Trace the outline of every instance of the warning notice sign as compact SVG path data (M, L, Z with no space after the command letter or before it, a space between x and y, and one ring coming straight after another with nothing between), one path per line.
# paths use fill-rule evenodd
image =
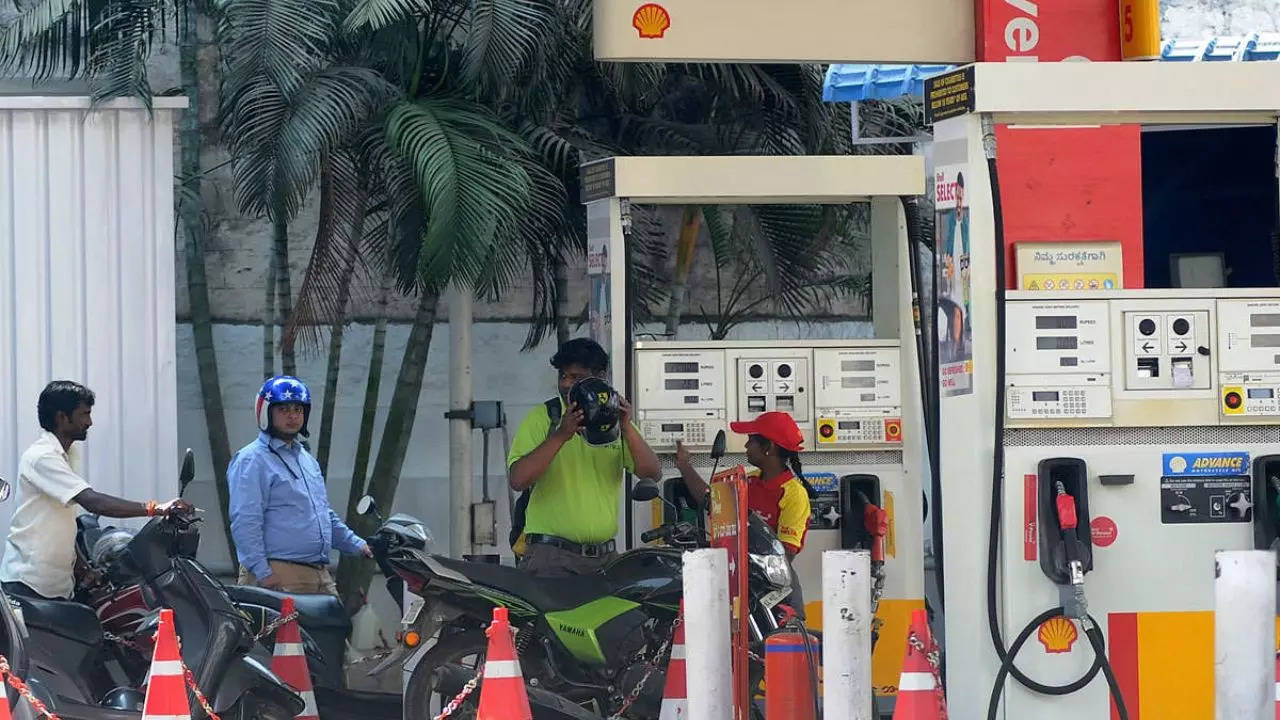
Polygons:
M925 118L927 124L963 115L974 110L974 70L971 65L958 70L925 79Z

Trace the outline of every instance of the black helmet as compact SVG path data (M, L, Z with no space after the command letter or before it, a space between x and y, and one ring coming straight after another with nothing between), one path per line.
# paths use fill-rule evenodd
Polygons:
M584 416L582 436L589 445L598 446L607 445L618 439L620 432L619 422L621 417L618 395L608 383L598 378L584 378L573 385L568 394L568 404L576 404Z

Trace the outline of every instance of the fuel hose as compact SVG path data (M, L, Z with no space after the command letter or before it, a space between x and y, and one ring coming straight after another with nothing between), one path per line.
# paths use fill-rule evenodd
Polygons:
M992 488L988 554L987 589L988 624L993 646L1002 663L991 691L987 720L996 720L1000 698L1007 677L1011 676L1027 689L1043 695L1064 696L1078 691L1088 685L1100 671L1104 673L1121 720L1128 720L1127 708L1106 654L1105 641L1098 623L1089 615L1084 626L1096 658L1088 671L1075 681L1062 685L1040 683L1030 678L1015 665L1017 652L1043 622L1063 614L1062 606L1046 610L1026 625L1016 638L1012 646L1006 649L1001 633L997 607L997 578L1000 537L1000 520L1003 513L1005 393L1006 367L1005 347L1006 335L1006 256L1003 212L995 153L990 150L986 159L990 181L993 212L995 249L996 380ZM984 120L984 132L994 132L993 126ZM993 139L988 147L995 148Z

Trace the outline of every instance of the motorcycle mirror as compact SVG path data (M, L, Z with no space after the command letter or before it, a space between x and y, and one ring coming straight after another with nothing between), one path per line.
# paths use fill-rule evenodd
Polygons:
M657 483L649 479L641 479L634 484L631 490L631 501L640 502L650 501L659 497L661 493L660 489Z
M186 487L193 481L195 472L194 465L194 453L190 447L185 452L179 474L179 496L184 496Z
M11 492L11 487L8 482L1 478L0 479L0 502L4 502L9 499Z
M372 513L376 507L376 503L371 495L364 495L358 502L356 506L356 512L360 515L366 515Z
M714 460L719 460L725 454L726 448L726 435L724 430L719 430L715 437L711 448L710 455Z

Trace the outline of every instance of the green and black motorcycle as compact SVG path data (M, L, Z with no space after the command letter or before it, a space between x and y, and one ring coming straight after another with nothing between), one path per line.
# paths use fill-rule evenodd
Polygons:
M439 638L417 661L405 691L405 717L432 717L454 698L482 667L487 644L485 631L496 607L508 607L525 682L543 698L534 718L576 718L597 716L653 720L659 715L667 661L682 595L682 550L708 546L707 535L700 523L675 520L642 535L644 542L663 539L665 546L639 548L621 554L598 575L542 580L511 566L462 561L430 553L423 543L405 543L394 518L380 528L374 542L384 574L401 579L416 597L404 614L406 625L420 628L424 638L439 630ZM763 673L758 647L788 614L782 604L791 595L793 578L783 547L765 521L752 513L748 524L750 625L753 644L752 687L758 686ZM647 501L660 497L657 483L640 480L631 491L632 501ZM550 694L572 705L556 716L544 700ZM474 717L475 693L451 717Z

